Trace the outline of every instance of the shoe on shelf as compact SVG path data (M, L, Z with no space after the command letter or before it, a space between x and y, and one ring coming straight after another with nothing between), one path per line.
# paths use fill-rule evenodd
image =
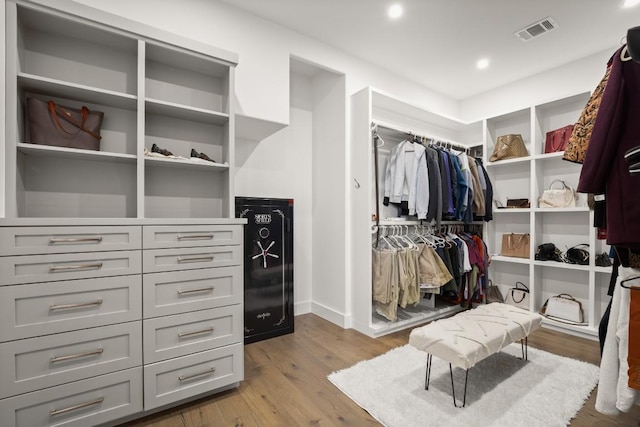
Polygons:
M216 163L214 162L216 161L210 158L204 153L199 153L194 149L192 149L191 152L191 156L192 158L196 158L212 162Z
M166 149L160 148L154 143L152 146L151 150L152 152L161 154L165 156L173 156L173 153L171 152Z

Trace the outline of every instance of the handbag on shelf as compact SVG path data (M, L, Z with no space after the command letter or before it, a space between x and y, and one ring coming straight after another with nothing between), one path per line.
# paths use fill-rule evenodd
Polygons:
M589 265L589 257L590 259L589 250L589 244L580 244L568 249L565 254L566 262L573 264L584 265ZM583 248L586 247L587 249Z
M582 164L585 158L591 135L607 83L610 75L611 67L608 66L603 77L597 86L580 115L569 138L567 146L564 152L563 159L572 162Z
M611 258L608 256L610 255L605 252L604 252L600 254L596 254L595 259L595 264L596 266L605 267L609 267L613 265Z
M505 256L521 258L529 258L530 244L530 235L527 233L523 234L510 233L502 235L502 249L501 254Z
M529 155L526 147L521 135L519 134L510 134L508 135L503 135L498 137L492 154L490 158L490 161L504 160L514 158L525 157Z
M27 100L27 116L30 136L29 142L35 144L90 150L99 150L101 137L100 132L104 116L103 112L89 110L86 106L76 109L58 104L51 100L47 102L30 96Z
M505 207L499 200L494 200L495 204L498 209L519 209L530 208L530 202L528 198L511 199L507 198L507 204Z
M509 208L530 208L530 202L528 198L512 199L507 198L507 203L506 207Z
M552 243L545 243L538 246L535 256L535 260L540 261L549 261L564 262L561 251Z
M576 194L572 187L568 185L565 181L557 179L553 181L550 185L549 189L544 190L539 200L539 207L544 208L559 208L576 207ZM560 183L563 188L553 188L555 183Z
M564 151L568 143L570 137L572 133L574 126L573 124L562 127L561 129L556 129L546 133L544 153L551 153L560 152Z
M569 294L559 294L548 299L540 309L540 314L551 319L567 323L579 325L584 323L584 313L581 302L577 300Z
M487 289L486 298L486 302L489 303L495 303L493 302L503 303L504 299L501 292L500 291L499 287L495 285L493 285L493 283L490 279L489 282Z
M516 282L515 287L508 289L504 303L527 310L529 310L530 293L528 287L521 282Z

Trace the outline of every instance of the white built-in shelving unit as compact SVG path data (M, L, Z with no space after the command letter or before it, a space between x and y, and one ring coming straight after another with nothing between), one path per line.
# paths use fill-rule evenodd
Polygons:
M237 386L244 377L243 312L243 219L234 219L234 166L235 123L233 97L236 54L137 23L67 0L8 0L4 3L6 18L5 136L3 145L4 218L0 219L0 372L0 412L5 426L117 424L170 406ZM99 152L30 143L25 101L30 97L105 113ZM180 158L145 156L154 143ZM208 156L216 162L190 159L191 149Z
M579 194L576 208L539 208L538 199L554 180L561 179L575 189L579 180L581 165L562 160L563 152L544 154L545 136L547 132L576 122L590 95L587 91L573 95L540 103L524 109L492 117L486 119L485 147L487 169L494 185L494 198L504 204L507 198L529 198L532 207L528 209L494 209L494 220L488 224L487 240L492 254L490 273L493 283L499 285L504 294L518 281L527 285L531 292L531 311L538 311L549 297L561 293L568 293L580 301L584 309L586 325L577 326L545 319L544 326L592 338L596 337L598 324L608 302L607 292L611 267L595 267L595 255L610 250L605 242L596 238L596 230L593 226L594 216L587 206L587 194ZM581 266L551 261L534 261L537 246L544 243L553 243L562 251L581 243L589 244L590 254L590 265ZM528 149L529 157L492 162L488 161L498 137L507 134L521 134ZM501 240L503 233L530 233L530 257L526 259L501 256Z

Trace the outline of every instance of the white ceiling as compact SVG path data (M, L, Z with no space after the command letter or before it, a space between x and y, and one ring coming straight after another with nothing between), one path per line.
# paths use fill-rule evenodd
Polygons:
M220 0L306 35L372 63L376 64L412 81L457 99L464 99L520 79L608 49L614 50L622 42L628 28L640 26L640 6L622 9L623 0L267 0ZM547 17L552 17L558 25L557 29L525 42L520 41L512 33ZM387 9L394 2L404 6L404 15L394 22L386 17ZM477 60L484 57L492 61L488 69L480 71L475 66Z

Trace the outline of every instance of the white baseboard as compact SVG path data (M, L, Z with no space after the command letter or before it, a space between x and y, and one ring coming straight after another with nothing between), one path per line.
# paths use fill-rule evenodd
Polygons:
M294 315L296 316L309 313L315 314L345 329L349 329L352 328L352 321L351 317L318 303L310 301L304 301L306 302L294 303Z
M310 301L304 301L306 302L294 303L294 316L310 313L312 312L312 302Z

